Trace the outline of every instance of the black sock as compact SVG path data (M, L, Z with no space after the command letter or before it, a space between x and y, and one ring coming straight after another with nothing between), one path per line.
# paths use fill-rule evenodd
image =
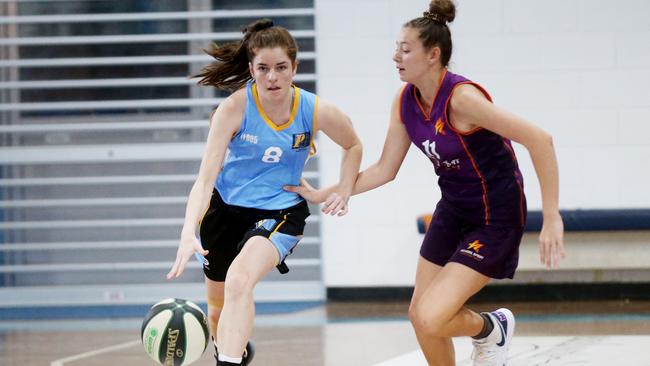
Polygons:
M484 322L482 330L475 336L471 337L474 339L481 339L487 337L492 331L494 327L494 325L492 321L488 315L484 313L480 313L479 315L483 318Z
M239 366L242 364L238 363L239 364L223 361L217 361L217 365L220 366Z

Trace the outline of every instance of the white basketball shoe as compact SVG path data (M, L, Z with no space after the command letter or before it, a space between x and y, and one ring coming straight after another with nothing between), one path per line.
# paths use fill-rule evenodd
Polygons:
M491 333L485 338L472 341L474 348L472 356L474 366L506 366L509 346L514 333L515 323L515 319L513 314L509 309L502 308L488 313L486 313L493 322L494 327Z

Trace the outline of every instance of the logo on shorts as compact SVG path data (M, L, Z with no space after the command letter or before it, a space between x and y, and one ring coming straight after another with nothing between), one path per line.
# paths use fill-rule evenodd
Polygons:
M195 252L194 255L196 259L204 268L209 270L209 261L202 255L198 252Z
M467 249L473 250L478 253L480 249L481 248L485 245L481 243L477 240L475 240L469 244Z
M469 242L467 249L461 249L460 252L461 253L474 259L478 261L480 261L484 259L483 255L479 254L479 250L486 245L482 243L481 243L477 240L474 241L470 243Z

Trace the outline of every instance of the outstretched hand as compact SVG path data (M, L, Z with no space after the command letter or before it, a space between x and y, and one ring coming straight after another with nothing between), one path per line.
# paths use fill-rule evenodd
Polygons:
M544 218L542 229L539 237L540 245L540 260L548 269L557 268L560 260L566 257L563 240L563 236L564 228L562 219L558 212L558 214L549 218Z
M330 193L327 193L332 189L323 189L319 190L303 185L298 186L283 186L286 191L297 193L310 203L323 204L321 211L325 214L341 216L345 215L348 211L348 204L349 196L345 196L335 191Z
M176 259L171 269L166 276L168 280L172 279L177 278L182 274L189 259L197 252L204 256L208 255L208 251L204 249L199 241L193 234L192 236L182 237L177 251Z
M321 210L325 214L341 216L345 215L348 211L348 203L349 197L345 197L336 192L334 192L329 195L325 201Z

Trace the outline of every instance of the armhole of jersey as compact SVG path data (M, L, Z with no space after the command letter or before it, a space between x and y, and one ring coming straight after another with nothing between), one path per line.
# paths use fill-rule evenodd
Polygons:
M315 134L316 136L318 126L317 121L318 112L319 98L316 94L314 100L313 120L311 137L309 155L310 157L316 155L317 151L315 143Z
M241 134L245 127L246 118L248 106L248 97L245 103L246 103L242 116L242 118L239 129L234 133L231 139L231 141ZM210 113L209 120L209 129L213 128L212 127L212 119L214 115L219 107L219 105Z
M405 84L402 89L401 93L400 94L399 113L400 122L403 124L404 124L404 119L402 115L403 106L404 100L404 96L407 88L409 84Z
M450 101L454 94L456 88L462 85L473 85L487 98L489 102L493 103L492 99L488 92L480 85L474 82L470 81L464 81L466 82L461 82L453 86L446 102L444 111L447 124L452 131L458 134L466 136L474 133L483 129L482 127L476 127L470 131L464 132L457 130L453 125L450 118L448 109Z
M251 105L250 102L249 94L250 88L252 84L247 84L246 89L246 95L245 104L240 125L239 130L234 134L233 139L238 136L244 131L245 131L249 109Z

